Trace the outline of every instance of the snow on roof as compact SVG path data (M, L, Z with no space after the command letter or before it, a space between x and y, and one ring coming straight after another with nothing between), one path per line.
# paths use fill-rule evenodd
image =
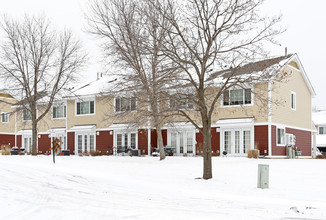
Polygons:
M97 94L106 93L113 87L115 82L116 82L116 79L109 75L102 75L104 76L100 77L94 81L93 81L82 86L72 92L75 96L84 96L93 95Z
M314 111L312 115L312 118L315 125L326 125L326 110L321 110L319 111Z

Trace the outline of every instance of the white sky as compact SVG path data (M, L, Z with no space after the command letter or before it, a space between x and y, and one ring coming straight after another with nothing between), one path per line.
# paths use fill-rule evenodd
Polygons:
M324 51L326 51L326 43L325 45L326 33L325 27L326 21L326 17L325 13L326 5L326 0L314 0L310 1L304 0L266 0L263 10L264 14L272 15L283 14L281 25L288 29L285 33L281 35L279 39L281 46L276 46L271 49L273 55L283 55L285 46L288 48L288 53L297 53L316 92L317 96L313 102L317 107L326 109L326 75L321 67L324 60ZM83 42L90 54L90 65L84 72L87 79L92 80L96 78L96 74L101 71L101 65L99 64L100 56L100 51L94 38L83 32L85 22L83 11L89 0L0 0L0 14L5 13L11 16L21 16L25 13L34 14L44 14L51 19L53 23L59 27L66 27L72 29Z

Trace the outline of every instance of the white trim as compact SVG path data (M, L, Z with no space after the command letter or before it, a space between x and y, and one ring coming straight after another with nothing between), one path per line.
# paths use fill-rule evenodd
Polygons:
M190 122L175 122L171 123L168 123L164 125L161 129L167 129L165 130L171 129L178 130L191 129L195 129L195 126Z
M15 133L4 132L0 132L0 135L15 135Z
M272 154L272 129L271 125L272 119L272 84L270 79L268 82L268 155L271 156Z
M94 131L95 133L96 129L96 125L76 125L78 126L73 126L73 127L68 130L70 131L77 132L81 131L79 132L92 132Z
M253 124L256 126L256 125L259 126L264 125L268 125L277 126L275 127L280 126L280 127L285 126L287 128L298 130L306 131L311 132L316 132L316 130L312 129L303 128L299 127L291 126L285 124L273 123L264 122L261 122Z

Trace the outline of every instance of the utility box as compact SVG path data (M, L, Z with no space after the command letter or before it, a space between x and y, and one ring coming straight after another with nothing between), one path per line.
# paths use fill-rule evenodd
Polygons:
M268 188L269 188L269 165L263 164L258 164L258 181L257 188L263 188L261 189Z

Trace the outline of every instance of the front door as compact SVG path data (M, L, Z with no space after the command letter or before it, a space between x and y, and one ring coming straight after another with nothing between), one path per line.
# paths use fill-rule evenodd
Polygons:
M95 151L95 135L93 134L88 133L84 133L82 134L77 134L77 146L78 152L79 154L88 152L92 152Z
M194 131L184 131L176 132L176 131L170 133L170 145L176 154L176 155L193 154L194 152Z
M128 149L137 149L137 133L135 132L127 132L125 133L121 132L117 132L116 135L116 139L117 153L127 152Z
M251 140L251 130L247 129L227 129L223 131L224 144L223 142L224 150L225 151L226 151L228 155L235 156L246 156L250 148Z
M25 152L30 153L32 149L32 136L28 135L24 135L23 138L23 147L25 150Z

